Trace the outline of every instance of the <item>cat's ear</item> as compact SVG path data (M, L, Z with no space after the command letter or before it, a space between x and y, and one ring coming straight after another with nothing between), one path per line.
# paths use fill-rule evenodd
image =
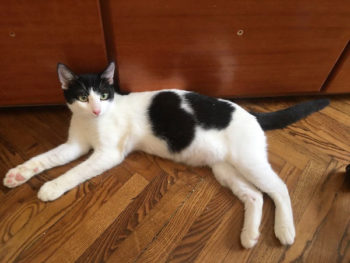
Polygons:
M69 83L75 79L76 79L79 77L71 71L67 66L61 63L58 63L57 66L57 71L59 79L60 80L62 89L68 89Z
M106 79L110 85L112 85L114 81L115 64L114 62L111 62L103 72L101 75L101 78Z

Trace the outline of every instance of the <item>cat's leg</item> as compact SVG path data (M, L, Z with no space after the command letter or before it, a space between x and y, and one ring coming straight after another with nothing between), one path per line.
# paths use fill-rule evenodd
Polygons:
M45 170L58 166L63 165L87 153L89 149L89 146L80 142L74 141L69 141L47 152L34 157L20 165L16 167L9 170L5 177L3 181L4 185L10 188L12 188L22 184L29 180L32 177L40 173Z
M45 183L40 189L37 197L43 201L51 201L56 199L66 192L87 180L100 174L118 164L122 161L124 157L119 151L115 150L105 150L101 151L95 151L88 159L59 177L51 181Z
M267 158L265 147L258 147L259 143L255 143L255 147L246 147L238 153L239 158L234 158L232 162L233 164L247 180L256 186L257 188L266 193L273 199L276 208L275 213L275 234L282 244L289 245L294 242L295 232L291 203L287 187L284 183L273 170L270 165Z
M239 174L239 173L231 164L227 163L220 163L212 166L213 172L216 178L222 185L227 187L231 189L234 194L244 203L245 212L244 217L244 222L241 234L241 241L242 245L246 248L251 248L257 243L259 235L259 227L261 222L263 201L262 193L255 187Z

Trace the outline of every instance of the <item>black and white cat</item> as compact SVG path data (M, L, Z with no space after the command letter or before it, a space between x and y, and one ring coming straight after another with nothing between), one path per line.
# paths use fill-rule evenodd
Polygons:
M37 195L43 201L55 200L66 192L85 181L100 174L118 164L133 150L139 150L195 166L210 166L219 182L230 189L244 203L245 209L244 225L241 234L242 245L246 248L252 248L257 242L262 214L263 197L261 192L267 193L275 202L275 234L282 244L288 245L294 243L295 233L291 204L287 187L272 169L268 161L266 139L263 130L282 128L328 105L328 100L317 100L300 104L284 110L272 113L250 113L230 101L203 96L196 93L180 90L164 90L123 95L115 92L113 81L115 67L114 63L110 63L104 72L97 74L76 75L69 68L62 64L58 64L58 74L67 103L73 114L71 120L67 142L10 170L4 179L4 186L15 187L22 184L35 175L47 169L67 163L85 154L92 148L94 152L88 159L59 177L44 184Z

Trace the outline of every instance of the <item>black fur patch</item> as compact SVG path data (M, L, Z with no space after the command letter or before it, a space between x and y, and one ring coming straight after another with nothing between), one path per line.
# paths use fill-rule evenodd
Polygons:
M179 152L189 146L194 138L196 121L192 115L181 108L181 97L173 92L165 91L157 94L153 99L149 109L149 116L154 134L166 141L171 152Z
M90 92L91 88L97 93L101 94L105 93L109 94L108 100L112 100L114 97L114 87L108 83L105 79L101 78L99 74L85 74L77 76L79 77L68 84L68 89L64 90L64 96L67 102L71 105L76 99L77 101L78 96L83 95L88 96Z
M196 120L201 127L205 129L222 129L226 128L229 124L232 118L232 114L235 109L230 103L206 96L195 93L187 93L185 96L186 100L188 101L194 112Z

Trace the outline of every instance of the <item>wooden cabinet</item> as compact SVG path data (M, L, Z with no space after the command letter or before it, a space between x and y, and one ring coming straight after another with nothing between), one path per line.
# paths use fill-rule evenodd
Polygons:
M0 64L0 106L13 105L56 104L64 101L57 77L56 68L57 62L67 63L79 72L94 71L100 70L107 64L106 52L98 1L92 0L79 0L75 1L61 0L51 0L25 1L16 0L12 1L0 1L1 14L0 19L0 49L1 53Z
M347 1L326 1L322 0L306 1L273 1L207 0L198 2L194 0L162 1L157 0L141 1L116 1L108 0L103 12L108 13L110 26L106 35L115 43L121 87L129 91L153 90L170 87L181 87L216 96L259 96L314 92L319 92L350 37L350 6Z
M349 58L342 53L350 38L350 6L346 0L279 1L231 0L206 0L202 1L186 0L171 1L151 0L147 1L79 0L75 1L61 0L40 0L33 2L16 0L1 2L0 33L0 106L62 103L64 101L56 75L56 62L64 62L78 72L101 71L107 65L107 57L117 61L121 89L127 91L138 91L177 88L194 90L208 95L228 97L239 96L261 96L314 93L319 93L322 87L329 93L350 92L348 84ZM339 56L348 58L340 64ZM332 70L337 63L339 70Z
M329 93L349 93L350 91L350 43L348 43L342 54L335 65L329 77L324 86L324 92Z

